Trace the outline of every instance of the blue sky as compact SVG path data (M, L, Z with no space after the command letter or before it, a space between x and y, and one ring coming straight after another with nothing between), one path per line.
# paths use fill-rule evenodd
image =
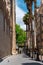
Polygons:
M16 23L20 25L22 27L20 28L26 29L26 27L23 22L23 19L22 19L25 13L28 11L26 7L26 3L24 3L24 0L16 0ZM37 6L41 6L40 5L41 0L37 0ZM34 5L33 3L32 9L34 12L34 7L33 9Z

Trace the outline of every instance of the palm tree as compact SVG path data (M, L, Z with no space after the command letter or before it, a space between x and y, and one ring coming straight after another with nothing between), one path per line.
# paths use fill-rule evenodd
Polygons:
M26 2L27 8L29 12L29 17L31 25L31 36L33 36L32 33L32 2L34 2L35 10L35 21L37 21L36 16L36 0L23 0ZM37 60L39 60L39 54L37 53ZM38 44L36 44L37 46L37 51L38 53L39 48L38 50ZM33 46L33 39L32 41L32 48ZM32 51L33 51L33 50L32 49Z
M32 41L32 59L33 57L33 34L32 23L32 4L33 0L23 0L26 2L27 8L29 12L29 16L31 28L31 36L30 34Z
M28 13L24 15L23 20L23 21L26 25L26 31L27 41L27 45L28 43L29 38L31 38L30 33L30 29L31 31L30 27L30 23L29 14L30 16L29 11ZM32 16L32 20L34 18L33 14ZM32 43L29 44L30 46L31 44ZM34 46L34 45L33 44L33 46ZM30 55L29 54L29 56L30 56Z
M29 13L27 11L27 15L26 13L23 18L23 22L28 25L29 23Z
M26 25L26 43L27 47L26 45L27 49L28 49L28 41L30 36L28 36L30 31L29 19L29 13L27 11L27 15L26 13L23 18L23 21ZM26 50L26 54L28 51L28 50ZM30 52L29 55L30 57Z

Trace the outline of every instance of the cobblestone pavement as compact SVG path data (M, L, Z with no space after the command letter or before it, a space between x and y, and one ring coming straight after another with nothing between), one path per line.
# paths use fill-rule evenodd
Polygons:
M43 63L41 62L30 60L32 59L28 57L24 54L17 54L19 55L15 55L9 56L6 58L1 62L0 61L0 65L43 65Z

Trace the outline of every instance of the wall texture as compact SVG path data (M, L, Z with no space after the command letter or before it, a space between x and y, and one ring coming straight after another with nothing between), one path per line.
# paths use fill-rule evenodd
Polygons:
M3 17L4 19L3 13L0 9L0 57L2 57L6 56L10 54L10 40L9 35L6 35L8 34L3 31L3 25L4 21Z

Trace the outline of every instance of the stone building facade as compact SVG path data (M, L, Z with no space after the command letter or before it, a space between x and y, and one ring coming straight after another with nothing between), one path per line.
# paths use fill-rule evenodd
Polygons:
M16 22L15 17L15 13L13 12L15 12L14 8L14 4L15 0L0 0L0 57L4 57L8 55L16 53L16 39L15 26L15 20Z
M41 0L41 6L40 7L36 9L37 13L37 17L36 26L36 40L37 46L40 51L42 51L43 54L43 0Z

